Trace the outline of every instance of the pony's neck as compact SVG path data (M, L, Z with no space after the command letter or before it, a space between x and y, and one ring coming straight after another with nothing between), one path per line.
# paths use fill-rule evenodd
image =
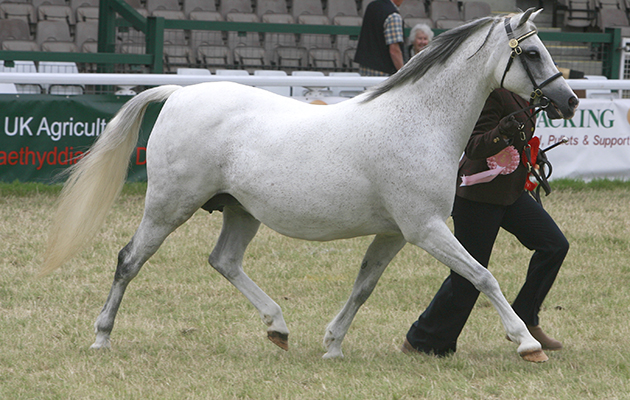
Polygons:
M415 95L424 106L419 110L439 110L439 112L430 112L433 124L437 129L432 132L425 132L427 136L435 135L435 140L442 143L443 148L450 152L451 156L459 159L467 143L488 96L498 86L494 74L494 69L488 59L493 55L489 48L484 50L469 59L471 51L462 51L452 56L447 63L431 68L424 77L414 84L402 89L413 91ZM444 135L453 139L444 144ZM443 132L442 126L451 132ZM477 49L474 45L469 47Z

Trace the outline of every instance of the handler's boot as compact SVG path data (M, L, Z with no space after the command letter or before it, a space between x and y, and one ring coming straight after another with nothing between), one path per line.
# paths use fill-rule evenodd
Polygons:
M546 335L544 331L542 330L540 326L527 326L529 331L535 339L541 343L543 350L555 351L560 350L564 347L561 342L557 340Z
M529 326L528 324L527 328L532 336L541 344L543 350L555 351L560 350L564 347L561 342L557 340L546 335L540 326ZM507 340L511 341L511 339L506 335Z

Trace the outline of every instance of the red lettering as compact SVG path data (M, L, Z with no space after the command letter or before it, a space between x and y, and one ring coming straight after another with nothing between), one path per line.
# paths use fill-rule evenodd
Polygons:
M55 148L54 146L53 151L49 151L46 157L46 161L48 165L56 165L57 161L57 152L58 150L56 146Z
M19 159L19 153L15 151L10 151L8 157L8 164L11 165L15 165L18 163Z
M137 147L136 152L136 165L145 165L146 163L146 147Z
M69 156L68 151L69 153L68 147L66 147L65 150L64 150L59 153L58 160L60 165L66 165L68 164ZM63 155L63 159L62 161L62 157Z

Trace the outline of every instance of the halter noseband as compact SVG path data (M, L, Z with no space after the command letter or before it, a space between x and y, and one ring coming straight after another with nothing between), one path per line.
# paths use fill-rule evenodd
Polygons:
M510 22L511 18L506 16L505 23L505 28L509 41L509 45L512 51L501 81L501 86L503 89L503 84L507 73L516 57L522 55L522 49L520 46L520 42L538 33L535 29L524 34L518 38L514 38L514 34ZM537 84L533 75L530 70L526 61L521 58L521 62L534 88L530 96L530 104L533 104L534 101L539 98L545 103L541 106L544 108L548 105L549 101L543 96L542 88L563 75L560 71L543 82L539 85Z

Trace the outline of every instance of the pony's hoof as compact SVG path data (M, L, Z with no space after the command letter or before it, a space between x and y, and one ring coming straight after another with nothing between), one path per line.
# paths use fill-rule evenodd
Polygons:
M286 351L288 351L289 347L288 342L288 334L275 331L269 331L268 334L268 339L282 349Z
M340 351L334 350L330 350L321 357L324 359L340 359L344 358L344 357L343 353L339 350Z
M111 349L111 347L108 342L106 345L95 343L90 346L90 350L99 351L106 351Z
M531 350L533 351L528 351L521 353L520 352L520 356L524 359L523 360L531 362L540 363L548 361L548 356L541 350Z
M90 346L91 351L92 350L109 350L111 347L109 336L104 334L97 334L95 342Z

